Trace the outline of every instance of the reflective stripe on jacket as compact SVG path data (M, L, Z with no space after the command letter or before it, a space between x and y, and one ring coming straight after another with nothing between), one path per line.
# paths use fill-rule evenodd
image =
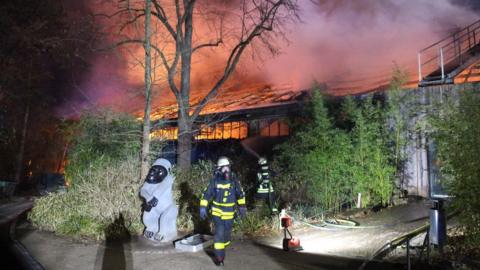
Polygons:
M201 207L207 207L210 201L212 202L211 207L212 215L217 216L224 220L233 219L235 212L235 205L237 204L240 206L245 206L245 196L243 191L239 183L236 178L232 176L232 180L228 180L224 179L222 175L217 174L210 182L206 189L204 191L201 197L200 204Z
M271 193L274 191L272 185L270 181L270 170L268 166L269 165L264 165L259 168L259 172L257 174L257 178L258 184L257 193Z

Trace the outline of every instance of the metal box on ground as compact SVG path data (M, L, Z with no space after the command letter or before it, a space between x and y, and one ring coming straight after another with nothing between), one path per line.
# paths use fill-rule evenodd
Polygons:
M199 234L194 234L192 235L188 235L182 238L175 241L174 245L176 249L188 252L196 252L202 250L207 247L212 245L213 243L213 236L209 235Z

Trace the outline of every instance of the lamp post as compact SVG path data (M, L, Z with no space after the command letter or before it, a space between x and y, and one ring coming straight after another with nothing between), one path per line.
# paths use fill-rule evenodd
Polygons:
M443 251L443 247L446 243L447 238L446 231L446 217L444 205L450 196L446 192L442 178L439 171L437 156L435 142L429 142L428 149L429 193L429 197L432 202L432 207L429 211L430 224L429 233L429 245L432 245L438 248L441 254Z

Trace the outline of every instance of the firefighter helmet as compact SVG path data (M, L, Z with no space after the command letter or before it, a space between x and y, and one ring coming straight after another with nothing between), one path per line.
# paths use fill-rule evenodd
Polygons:
M258 161L258 164L261 165L266 165L267 163L267 159L263 157L260 157Z
M228 158L224 156L222 156L218 159L217 163L217 167L219 168L225 166L230 166L231 164Z

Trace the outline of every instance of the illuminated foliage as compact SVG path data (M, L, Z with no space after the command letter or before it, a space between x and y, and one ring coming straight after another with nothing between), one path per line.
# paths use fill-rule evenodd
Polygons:
M470 240L477 245L480 243L480 202L479 198L480 190L480 162L478 158L480 151L480 93L478 93L478 85L472 89L459 92L459 97L453 92L444 96L441 104L436 104L435 108L439 108L437 113L431 117L430 122L433 128L432 134L437 146L439 164L441 176L443 183L447 184L449 193L453 196L453 208L459 211L462 223L466 226L465 232Z
M38 199L29 217L33 224L39 228L63 234L79 237L85 236L97 239L105 239L106 235L114 234L117 232L107 232L115 220L122 216L127 230L134 234L140 233L143 227L139 218L141 211L141 202L138 195L140 170L138 155L140 144L140 123L135 119L126 115L120 115L110 111L105 111L95 114L88 114L82 117L78 123L63 126L64 134L69 134L72 138L68 155L68 162L65 170L67 179L73 184L66 194L54 193Z
M140 123L130 116L119 114L106 110L96 114L92 113L85 114L76 125L76 131L72 139L71 146L68 152L68 165L65 172L68 178L75 178L75 174L79 173L84 170L88 170L92 163L96 163L116 159L122 159L132 153L139 151L140 147Z
M312 205L325 211L336 211L354 200L358 193L362 193L362 206L368 206L387 203L392 193L395 168L390 163L390 153L387 147L387 140L385 124L386 120L385 114L379 103L369 97L359 103L351 98L344 99L341 114L343 122L348 122L352 124L352 128L337 128L327 108L325 100L318 91L314 91L311 103L304 118L307 119L302 126L298 126L291 139L277 148L277 154L274 164L275 168L281 172L277 180L278 189L285 200L296 204Z

